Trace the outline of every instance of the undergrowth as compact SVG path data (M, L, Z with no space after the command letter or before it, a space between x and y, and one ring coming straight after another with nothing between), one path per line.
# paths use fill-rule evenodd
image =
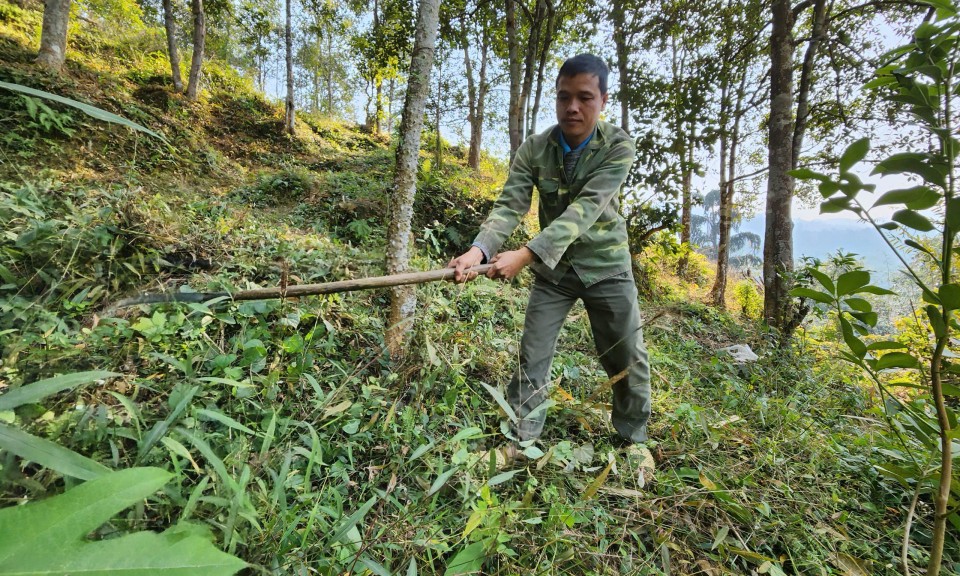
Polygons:
M407 357L391 361L383 351L386 293L367 292L290 300L113 308L116 299L142 291L216 291L381 275L392 156L391 143L339 122L305 115L294 139L280 135L281 112L223 67L213 69L209 95L193 106L168 90L162 58L121 67L124 39L101 40L95 50L116 55L100 61L84 48L60 81L32 73L22 35L27 11L0 10L0 77L79 97L162 130L174 144L173 151L83 118L45 124L22 98L0 93L0 124L6 130L0 156L0 394L52 375L93 369L117 371L118 377L0 414L0 419L116 469L154 465L174 474L159 496L113 520L104 533L164 528L184 519L212 528L218 545L255 566L249 573L406 574L806 574L897 573L908 494L877 471L890 452L904 449L879 418L876 401L863 391L856 374L813 352L805 339L788 349L773 348L758 325L695 303L710 278L680 281L665 273L676 253L664 249L637 261L653 375L652 447L659 460L655 482L641 487L613 443L607 378L597 363L585 311L576 306L562 334L552 376L555 385L543 440L527 450L532 460L498 468L494 449L504 444L505 415L487 386L501 389L516 363L529 277L514 282L423 285ZM421 165L417 213L419 268L440 267L468 243L503 178L503 166L474 175L452 154L442 169ZM7 507L51 496L77 481L0 451L0 498ZM739 366L720 347L748 343L761 358ZM930 526L915 524L911 558L919 567ZM957 571L958 546L950 544L946 568ZM22 167L27 161L48 169L40 177ZM755 302L745 289L743 309L755 315ZM144 32L136 40L153 46L159 39ZM90 87L94 77L114 91ZM698 278L709 269L694 261Z

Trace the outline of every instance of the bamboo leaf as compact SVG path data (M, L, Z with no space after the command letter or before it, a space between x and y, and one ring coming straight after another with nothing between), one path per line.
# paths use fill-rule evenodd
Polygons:
M588 500L592 498L604 484L614 464L614 460L611 459L605 468L601 472L586 488L582 497L583 500Z
M35 403L53 394L95 381L120 376L116 372L100 371L90 371L62 375L53 378L37 381L21 387L13 389L0 396L0 411L10 410L25 404Z
M480 541L466 546L457 553L449 562L443 576L461 576L471 574L481 574L483 562L486 556L486 541Z
M230 428L252 435L258 434L253 430L232 418L221 413L205 409L199 409L195 411L197 415L209 420L213 420L221 423Z
M497 403L504 411L511 422L516 423L519 419L515 412L500 392L495 388L485 383L481 382L480 384L491 394Z
M497 485L508 481L521 470L512 470L497 475L489 479L487 483L488 486L492 487Z
M455 466L440 474L431 486L426 495L427 496L431 496L442 488L458 469L459 468Z
M0 424L0 448L16 455L25 460L36 463L65 475L84 480L92 480L110 472L110 469L103 465L51 441L34 436L15 427Z
M168 141L160 134L141 125L124 118L91 105L44 91L31 88L17 84L13 84L5 82L0 82L0 87L9 90L57 102L75 108L96 119L124 126L151 136L169 145Z
M341 542L348 532L355 528L363 518L377 502L378 496L373 496L364 503L361 507L342 522L332 536L330 542ZM348 543L355 543L353 542L345 542Z

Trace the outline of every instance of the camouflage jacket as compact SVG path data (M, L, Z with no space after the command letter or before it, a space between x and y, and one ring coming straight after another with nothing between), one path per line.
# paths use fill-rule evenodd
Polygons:
M530 266L541 277L556 284L571 266L585 285L589 286L631 268L625 220L619 213L619 191L635 158L634 140L620 128L601 121L574 168L572 182L565 178L558 126L526 139L518 150L502 193L473 243L487 255L494 255L530 209L534 185L539 193L538 214L541 232L526 245L538 258Z

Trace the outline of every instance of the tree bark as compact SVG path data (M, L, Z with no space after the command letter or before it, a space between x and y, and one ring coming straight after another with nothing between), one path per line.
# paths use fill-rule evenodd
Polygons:
M36 60L37 64L59 74L65 62L71 0L45 0L41 33L40 48Z
M620 126L625 131L629 133L630 122L629 117L629 103L627 99L629 67L629 54L630 50L627 45L626 34L625 8L622 0L614 0L611 7L611 17L613 21L613 36L617 59L618 81L618 98L621 110Z
M529 22L529 32L524 56L523 77L520 99L520 116L521 142L529 136L528 125L530 98L533 85L535 61L539 52L542 16L545 9L543 0L537 0L534 13Z
M537 130L537 119L539 112L544 81L545 63L554 32L554 27L556 15L554 8L549 4L547 4L548 15L546 27L546 31L540 52L536 83L535 97L529 120L529 127L528 134L535 134Z
M394 184L394 197L391 203L391 217L388 231L386 265L388 274L398 274L408 271L412 241L411 225L416 188L417 162L419 151L424 112L433 63L439 16L439 0L420 0L415 41L411 60L410 71L400 129L400 141L397 150ZM416 292L408 287L392 289L390 310L386 338L387 349L393 358L399 358L415 312L416 304Z
M486 95L489 87L486 81L486 71L488 59L488 42L485 32L480 33L480 64L479 77L475 80L473 63L470 53L469 36L465 25L461 26L461 40L463 44L465 73L466 72L468 104L468 122L470 126L470 140L467 161L468 167L478 171L480 160L485 102Z
M169 58L171 66L172 80L175 92L183 92L184 87L180 67L180 59L177 44L177 29L176 22L173 11L172 0L163 0L164 21L167 39L167 45Z
M192 0L192 10L194 22L193 41L193 52L191 62L191 66L187 90L187 98L191 101L197 101L199 93L199 86L201 77L205 46L205 17L203 5L203 0Z
M720 127L720 171L719 194L719 230L717 248L717 262L715 280L710 296L711 303L721 309L725 309L725 292L729 258L729 243L732 214L732 197L728 197L728 189L732 189L732 185L727 176L727 167L730 139L727 123L729 122L730 96L729 75L725 75L721 78Z
M295 131L295 112L294 89L293 63L291 6L292 0L285 0L286 15L285 38L286 80L286 91L285 114L284 130L288 135L293 135Z
M510 89L508 112L508 128L510 144L510 162L512 162L521 143L521 98L520 93L521 75L516 24L516 0L506 0L506 20L505 20L508 49Z
M793 137L791 161L792 170L798 168L801 150L809 113L809 98L813 80L814 66L819 48L826 34L827 20L826 0L815 0L813 7L811 39L809 40L802 65L800 82L797 93L797 107L795 125L793 131Z
M790 0L772 0L772 26L770 46L771 64L770 115L768 129L768 161L769 165L764 246L764 316L769 325L782 331L787 328L790 320L789 277L793 269L793 256L791 204L794 192L794 179L789 173L793 166L794 125L792 116L793 108L793 60L794 50L793 29L794 23Z

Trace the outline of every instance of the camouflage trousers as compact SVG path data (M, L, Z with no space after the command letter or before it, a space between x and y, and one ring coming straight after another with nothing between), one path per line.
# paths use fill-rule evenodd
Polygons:
M560 330L571 308L578 299L582 299L587 312L601 365L612 380L618 378L612 386L612 424L620 436L631 442L647 441L647 423L651 411L648 355L643 340L636 288L631 272L625 272L586 287L571 268L557 286L537 276L531 292L525 318L524 332L521 341L519 366L508 387L507 398L520 420L513 430L521 441L539 437L543 429L546 411L537 409L547 398L550 381L550 370Z

